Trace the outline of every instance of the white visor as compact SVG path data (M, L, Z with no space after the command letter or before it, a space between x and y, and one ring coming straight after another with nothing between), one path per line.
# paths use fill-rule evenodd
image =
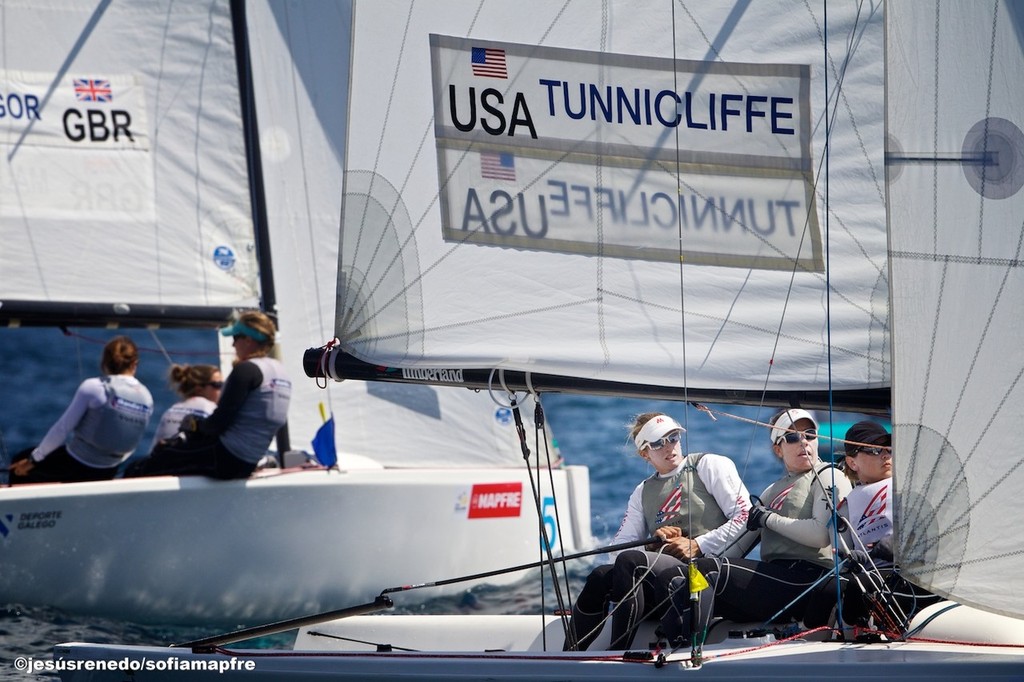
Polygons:
M775 423L771 431L771 440L773 444L777 444L787 431L792 429L794 423L802 419L807 419L811 421L814 429L818 428L817 422L810 412L802 409L791 409L784 412Z
M649 443L663 438L667 434L674 431L686 431L683 427L671 417L662 414L654 417L647 421L637 434L634 440L638 451L642 451Z

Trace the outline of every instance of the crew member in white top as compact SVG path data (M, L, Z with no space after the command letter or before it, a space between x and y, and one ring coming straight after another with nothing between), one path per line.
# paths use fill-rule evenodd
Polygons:
M843 549L853 576L844 590L842 620L849 624L864 625L901 634L913 613L942 599L909 582L901 576L894 562L892 542L895 499L892 487L893 455L891 435L877 422L861 421L851 426L844 437L846 473L856 485L837 510L847 523L842 535Z
M777 614L780 619L801 619L807 599L802 594L834 566L829 529L836 506L850 490L850 483L838 468L822 463L817 453L817 423L810 413L801 409L790 409L773 416L771 434L773 451L784 465L786 474L763 491L760 502L752 506L748 516L747 529L761 534L761 560L725 558L697 558L694 563L709 585L704 590L696 590L699 614L692 613L692 599L688 576L675 577L670 586L676 622L663 619L663 625L670 637L677 634L679 644L697 641L706 629L712 615L743 622L764 622Z
M190 418L183 421L184 441L162 447L133 471L131 475L201 475L221 479L247 478L255 469L260 459L265 455L277 432L286 424L292 384L282 363L271 355L275 342L276 326L269 316L260 311L248 311L241 314L236 322L220 331L222 335L231 336L238 359L226 381L217 407L208 418L201 420Z
M175 364L170 367L169 376L171 385L182 399L167 409L163 414L154 436L151 450L161 442L170 440L179 433L183 421L190 416L203 419L211 415L216 408L224 383L220 369L216 365L205 364L185 365Z
M69 406L37 446L17 454L11 466L11 483L64 482L105 480L115 477L119 466L138 446L153 411L153 399L147 388L135 377L139 360L138 348L128 336L116 336L104 346L100 365L103 376L86 379L79 386Z
M845 437L845 462L847 475L856 486L839 507L839 512L849 522L843 535L849 550L858 550L869 553L877 565L892 566L893 499L891 487L892 471L892 457L891 436L881 425L871 421L862 421L851 426Z
M656 473L639 484L630 496L623 521L613 543L621 544L657 536L665 541L660 550L652 544L647 551L627 550L618 555L614 564L599 566L590 575L574 606L566 649L586 649L602 630L609 603L617 603L612 616L611 649L624 649L630 647L639 624L644 618L659 617L668 607L668 578L686 571L686 561L698 556L741 556L752 543L739 541L746 533L748 494L732 461L720 455L707 453L682 454L680 442L685 429L671 417L660 413L647 413L638 416L630 432L639 455L651 463Z

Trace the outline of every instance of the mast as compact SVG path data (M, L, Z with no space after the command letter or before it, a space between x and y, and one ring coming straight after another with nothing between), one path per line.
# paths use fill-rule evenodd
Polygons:
M279 326L276 295L273 276L273 270L258 132L258 125L253 86L244 0L231 0L231 13L238 74L239 90L248 172L250 196L261 291L260 304L261 310L271 316ZM279 459L283 465L283 453L290 449L288 423L277 432Z

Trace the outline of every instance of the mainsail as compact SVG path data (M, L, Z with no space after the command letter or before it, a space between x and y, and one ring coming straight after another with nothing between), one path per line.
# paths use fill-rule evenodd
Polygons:
M1020 426L1024 421L1024 361L1020 340L1024 334L1024 222L1024 91L1019 85L1024 66L1024 7L1019 2L887 2L887 166L892 279L893 355L893 412L898 500L897 528L903 568L917 583L968 604L1019 617L1024 615L1021 531L1011 517L1024 483L1019 452ZM949 49L949 45L971 45L971 50Z
M3 49L0 64L0 188L0 320L10 324L41 323L189 324L222 322L234 308L259 306L258 272L230 13L227 3L51 3L44 8L28 0L5 0L0 18Z
M330 340L334 335L334 300L338 268L338 227L341 215L348 94L348 70L352 13L349 4L249 3L246 17L254 83L268 229L283 361L293 377L303 376L302 352L310 346ZM378 465L393 467L464 467L520 465L523 456L514 434L511 410L485 396L465 390L354 381L324 384L296 380L288 423L293 446L307 449L322 420L319 403L336 419L338 448L345 466L353 466L353 453L368 456ZM532 400L525 412L527 428L532 429Z
M527 372L669 391L753 402L811 390L833 389L835 398L865 390L872 409L886 409L890 382L882 130L882 12L871 2L780 10L774 3L673 5L665 2L549 4L525 13L510 5L466 2L382 3L359 5L355 14L347 165L336 334L349 355L412 380L457 383L467 370Z

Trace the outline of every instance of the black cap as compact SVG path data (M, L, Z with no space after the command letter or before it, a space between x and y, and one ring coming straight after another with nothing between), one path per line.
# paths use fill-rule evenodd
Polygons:
M854 424L847 430L844 440L849 441L845 445L846 456L855 456L857 451L863 444L885 446L891 446L891 435L878 423L871 421L862 421Z

